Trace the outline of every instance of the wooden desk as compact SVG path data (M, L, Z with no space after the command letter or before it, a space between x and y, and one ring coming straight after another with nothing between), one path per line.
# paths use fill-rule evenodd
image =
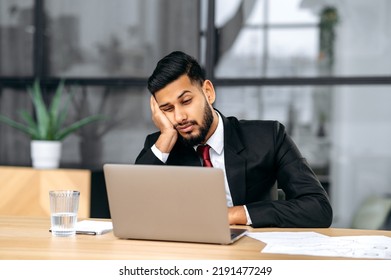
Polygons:
M155 241L123 240L115 238L112 232L107 234L94 236L84 235L77 235L73 237L52 237L48 230L50 225L49 218L44 218L0 216L0 259L16 260L21 259L30 260L35 259L44 260L51 259L64 260L68 259L79 260L85 259L92 260L119 260L123 259L132 260L164 260L187 260L191 259L206 260L216 259L221 260L248 260L267 259L271 260L288 259L342 259L340 258L333 258L277 254L268 254L260 252L266 244L249 237L245 237L230 245L220 245ZM391 231L356 230L331 228L327 229L280 229L276 228L254 229L248 228L252 231L314 231L331 236L358 235L385 235L391 237Z
M0 166L0 215L38 216L50 217L49 194L49 190L68 189L80 190L79 217L90 218L91 175L91 171L87 170L65 169L52 169L48 170L25 167L16 167Z

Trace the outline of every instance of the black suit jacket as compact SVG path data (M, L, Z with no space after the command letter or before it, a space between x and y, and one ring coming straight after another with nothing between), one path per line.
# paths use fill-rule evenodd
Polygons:
M252 121L238 120L233 117L226 118L221 114L224 125L224 145L226 174L234 205L246 205L254 227L330 227L332 220L332 209L326 192L293 141L287 134L283 125L276 121L264 121L256 120ZM170 165L200 166L200 159L192 147L185 146L179 139L170 154L165 164ZM144 147L136 159L136 164L148 164L165 165L153 153L151 148L155 143L160 133L158 132L147 136ZM285 192L286 200L270 200L270 190L277 181L279 187Z

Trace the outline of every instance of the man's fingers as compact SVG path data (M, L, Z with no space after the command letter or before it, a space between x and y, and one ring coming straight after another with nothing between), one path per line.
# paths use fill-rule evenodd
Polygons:
M158 106L158 105L153 95L151 95L150 101L150 105L152 113L155 113L156 111L156 106Z

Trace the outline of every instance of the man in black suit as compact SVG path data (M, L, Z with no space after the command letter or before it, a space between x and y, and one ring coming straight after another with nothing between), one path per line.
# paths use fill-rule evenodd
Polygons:
M246 120L239 120L234 117L226 117L212 107L216 97L212 81L205 79L205 73L194 58L182 52L175 51L160 60L148 81L148 88L152 95L150 101L153 122L160 131L147 136L144 147L136 159L136 164L201 166L203 160L196 152L198 146L207 144L210 148L210 160L214 168L221 168L225 171L226 195L230 224L246 224L255 227L330 227L332 220L332 209L326 192L290 137L286 133L283 125L276 121ZM276 183L285 192L286 200L270 200L270 192Z

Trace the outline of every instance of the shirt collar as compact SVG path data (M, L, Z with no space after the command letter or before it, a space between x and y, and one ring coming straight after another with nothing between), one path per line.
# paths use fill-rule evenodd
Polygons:
M216 153L220 155L223 151L224 145L224 128L222 118L218 112L216 110L215 112L217 113L218 117L218 123L217 127L215 131L210 137L207 141L206 144L208 144ZM196 147L198 146L194 146L194 149L198 148Z

